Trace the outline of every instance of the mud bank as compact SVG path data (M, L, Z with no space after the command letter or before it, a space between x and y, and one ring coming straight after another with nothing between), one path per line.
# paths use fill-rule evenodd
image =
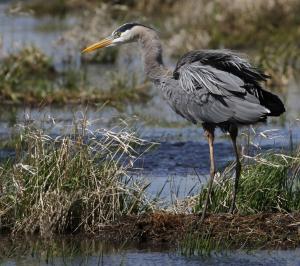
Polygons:
M100 235L104 236L112 240L147 242L159 244L168 242L171 246L186 242L187 237L195 241L203 239L208 240L218 245L219 248L230 248L235 249L239 248L248 249L278 249L295 248L299 246L300 242L300 213L264 213L249 215L209 214L201 226L199 223L200 216L195 214L172 214L165 212L156 212L158 213L147 214L139 216L129 216L125 217L120 221L110 226L101 229Z

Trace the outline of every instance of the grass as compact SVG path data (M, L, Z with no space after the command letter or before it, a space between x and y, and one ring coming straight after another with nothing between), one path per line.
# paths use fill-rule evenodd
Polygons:
M89 84L82 71L69 69L63 72L58 72L51 61L52 60L36 47L26 47L14 54L10 54L2 60L0 67L0 98L2 103L17 104L43 105L52 104L63 104L68 103L72 104L83 103L107 103L119 107L128 102L145 102L150 98L147 84L137 85L135 79L127 80L121 76L112 76L112 83L108 89L94 87Z
M182 255L190 257L191 256L209 256L213 252L219 252L231 249L231 243L230 239L220 235L215 237L213 235L213 229L211 228L200 232L188 232L180 242L179 246L179 250Z
M254 250L265 249L269 250L276 249L294 249L299 247L300 242L298 234L299 213L265 213L261 213L248 215L212 214L207 217L202 225L198 225L199 217L192 225L187 227L182 239L179 242L179 249L182 254L187 256L202 255L208 256L215 252L223 251L242 250Z
M147 148L149 144L140 139L132 132L125 128L112 131L103 129L92 132L86 126L88 122L84 119L78 123L74 123L73 133L69 135L52 137L31 125L25 125L18 136L19 140L15 145L16 157L0 164L0 231L9 231L15 233L37 233L44 236L56 233L77 232L94 233L100 230L102 226L109 224L123 216L142 213L151 209L151 205L144 196L147 185L131 178L128 174L128 170L139 155L135 150L141 147Z
M299 152L292 156L279 153L271 152L269 153L261 154L254 157L254 162L245 166L242 172L240 180L239 189L237 197L237 209L240 214L247 214L263 212L294 212L300 210L300 182L299 175L300 161ZM232 177L232 171L227 168L218 180L213 184L213 192L209 209L211 213L227 212L230 206L232 189L233 182ZM207 192L207 187L204 187L199 196L199 201L195 208L196 212L201 211Z
M35 124L25 123L8 145L15 147L15 156L0 163L0 232L8 231L16 236L36 233L42 236L61 234L83 233L85 235L97 234L110 239L122 241L152 241L156 243L169 243L173 246L178 245L180 252L185 255L205 255L218 250L231 249L296 247L299 243L298 231L300 202L299 163L299 151L292 156L273 152L255 156L253 162L244 167L237 199L238 213L234 215L226 214L230 205L232 180L232 165L225 169L221 176L214 184L214 189L208 215L203 224L198 224L207 188L203 188L200 194L191 203L195 213L184 213L178 207L171 212L158 209L154 201L150 201L146 193L148 185L130 176L129 171L140 154L152 145L140 139L127 127L118 126L111 130L103 130L89 131L89 122L84 118L80 121L74 121L71 133L60 136L51 136Z
M212 252L220 250L227 250L239 248L246 249L257 249L269 247L276 248L290 246L297 247L299 240L297 235L291 227L297 225L299 219L293 218L293 214L300 212L300 181L299 177L300 161L299 152L291 156L281 153L269 152L267 153L258 155L253 158L253 162L245 166L241 176L239 189L236 203L238 212L235 217L227 213L231 203L232 188L233 184L232 176L233 164L226 168L222 174L213 185L213 191L208 208L209 214L204 223L199 229L197 225L191 226L187 233L180 242L180 249L182 253L189 256L194 255L208 255ZM198 197L198 202L193 209L197 213L202 211L207 193L207 186L204 186L201 191Z
M292 216L300 213L300 180L299 176L300 164L300 153L298 151L292 155L270 151L263 154L256 155L249 164L245 165L243 169L240 181L236 204L237 208L237 214L233 216L228 213L231 202L233 183L233 174L234 164L229 165L216 179L213 185L213 189L208 208L209 213L203 224L199 226L197 222L190 226L179 245L181 253L189 256L194 255L208 255L212 252L239 248L246 249L253 249L286 247L291 245L296 248L299 244L299 240L296 230L300 219ZM206 184L202 189L200 193L197 197L198 201L194 206L194 213L201 213L206 197L208 188Z

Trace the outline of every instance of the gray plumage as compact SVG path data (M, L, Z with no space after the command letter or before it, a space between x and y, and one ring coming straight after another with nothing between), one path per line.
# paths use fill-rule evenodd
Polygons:
M113 45L137 41L141 47L146 75L159 89L165 99L175 112L193 123L202 123L209 144L210 156L210 177L207 194L201 217L201 223L205 216L212 188L215 173L214 150L214 129L219 126L223 131L228 131L231 138L236 159L236 174L233 188L232 201L229 210L232 214L235 209L235 202L241 169L236 141L239 125L247 125L266 120L267 116L280 116L285 110L284 105L277 96L261 87L261 83L268 78L263 72L251 65L245 57L241 55L228 50L200 50L187 53L178 61L174 71L170 71L164 66L162 56L162 47L157 32L153 29L138 23L127 23L115 30L110 37L98 45L103 48L103 43Z
M179 71L180 75L178 81L171 78L163 80L160 84L164 96L174 111L180 114L185 118L195 123L210 123L215 124L221 127L227 123L242 124L250 124L264 119L270 112L267 108L261 105L258 98L248 92L243 88L244 82L240 79L232 74L221 71L208 66L204 66L192 64L192 65L183 66Z
M154 30L137 24L133 29L135 29L136 38L141 45L146 74L160 89L164 98L175 112L193 123L202 123L206 135L208 139L210 150L210 177L206 199L203 209L200 223L204 220L211 193L215 173L214 150L214 129L218 126L224 131L229 132L231 138L236 159L235 178L233 189L232 200L229 212L233 213L236 207L236 197L241 169L241 165L236 141L239 125L247 125L266 120L267 116L280 116L285 110L284 105L277 96L265 90L259 85L269 77L250 64L243 56L228 50L203 50L193 51L186 54L178 61L175 70L171 72L163 66L162 53L162 48L158 36Z
M225 130L232 124L237 126L250 124L265 120L267 116L279 115L285 111L282 103L276 95L262 89L260 82L265 81L268 77L256 68L251 65L243 56L228 50L203 50L193 51L186 54L179 60L173 73L164 67L162 56L162 47L158 36L155 30L137 23L130 23L121 26L117 31L124 30L133 32L141 46L145 69L146 74L155 84L161 91L165 99L174 111L188 120L194 123L209 123L220 127Z

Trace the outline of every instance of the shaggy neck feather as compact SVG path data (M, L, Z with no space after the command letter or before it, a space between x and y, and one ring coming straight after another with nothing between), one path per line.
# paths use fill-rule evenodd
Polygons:
M162 78L161 77L165 75L167 71L165 67L164 66L162 56L162 48L161 43L158 36L155 31L151 30L152 29L148 29L140 32L139 37L139 42L141 46L144 62L144 66L146 74L149 79L154 82L158 81Z

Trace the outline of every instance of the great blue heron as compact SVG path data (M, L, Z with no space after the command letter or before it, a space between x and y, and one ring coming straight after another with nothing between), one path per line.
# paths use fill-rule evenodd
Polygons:
M230 134L236 159L235 176L230 213L234 212L237 191L241 168L236 141L239 126L253 124L260 121L265 121L268 116L280 116L285 110L284 105L277 96L263 89L260 84L269 77L250 64L244 57L229 50L200 50L188 52L180 58L174 71L169 71L163 64L161 43L157 33L153 28L135 22L125 24L116 29L110 36L84 49L83 52L89 52L99 48L113 46L137 41L141 47L146 75L160 90L164 98L175 112L195 124L201 122L209 144L210 158L210 177L207 194L200 221L202 222L205 216L212 188L215 172L214 149L214 132L216 127Z

